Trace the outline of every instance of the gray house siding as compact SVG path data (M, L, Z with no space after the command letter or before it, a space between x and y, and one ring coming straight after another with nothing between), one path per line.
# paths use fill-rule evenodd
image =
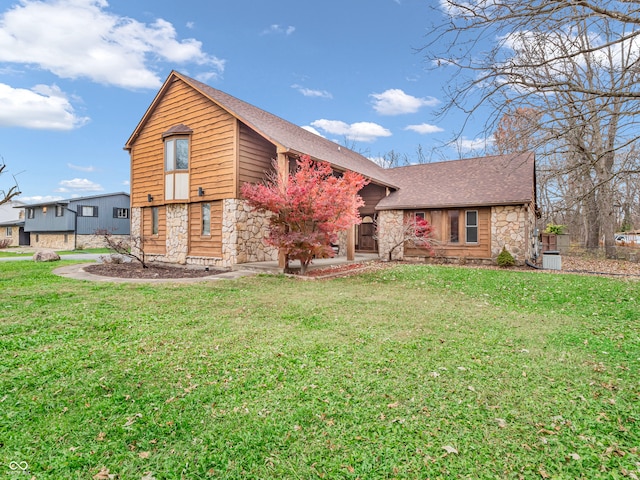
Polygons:
M129 196L125 195L115 195L113 196L82 200L84 199L70 201L69 209L78 212L77 225L77 233L80 235L89 235L93 234L98 230L108 230L110 233L118 235L129 235L130 231L130 224L129 215L125 218L117 218L117 209L126 209L129 213L130 203ZM97 207L97 216L83 216L83 207Z
M76 198L26 206L24 231L31 236L31 244L37 248L71 249L84 248L96 248L104 246L104 237L95 233L105 231L127 240L130 234L130 196L125 193L110 194Z

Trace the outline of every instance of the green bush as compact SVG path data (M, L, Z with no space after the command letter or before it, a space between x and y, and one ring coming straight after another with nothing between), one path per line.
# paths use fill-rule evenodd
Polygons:
M515 260L511 253L507 250L504 245L501 252L498 256L496 260L499 267L505 268L510 267L515 265Z
M564 234L566 226L564 225L558 224L554 224L550 223L549 225L548 223L544 232L545 233L561 235Z

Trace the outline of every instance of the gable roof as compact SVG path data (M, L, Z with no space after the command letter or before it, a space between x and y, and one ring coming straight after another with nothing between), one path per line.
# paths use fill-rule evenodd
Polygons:
M276 146L281 153L290 153L294 155L309 154L313 159L326 161L332 164L338 170L350 170L361 174L377 183L387 186L395 187L389 176L387 171L364 156L308 131L294 124L239 99L182 74L172 71L142 119L125 145L125 149L131 149L135 139L168 88L174 80L179 79L186 83L255 131Z
M67 205L70 203L78 203L76 202L91 200L105 197L118 196L123 195L129 197L131 196L125 192L118 192L114 193L102 194L97 195L81 197L72 198L70 199L52 200L45 202L27 204L22 207L27 208L41 206L58 205L62 204Z
M525 153L448 161L394 168L387 171L392 180L402 187L380 201L376 207L377 210L401 209L462 207L527 204L535 201L535 157L533 153Z

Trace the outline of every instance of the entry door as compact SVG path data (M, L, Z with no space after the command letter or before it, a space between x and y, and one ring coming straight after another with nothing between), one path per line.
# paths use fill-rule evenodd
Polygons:
M30 233L25 232L23 227L19 227L19 245L22 246L30 246Z
M374 236L374 223L361 223L359 226L359 235L358 242L359 250L364 251L376 251L376 242Z

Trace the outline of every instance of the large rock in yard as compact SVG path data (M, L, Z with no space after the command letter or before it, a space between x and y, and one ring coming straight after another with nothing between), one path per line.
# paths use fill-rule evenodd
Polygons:
M44 250L38 251L33 255L33 260L36 262L46 262L59 261L60 257L55 251L51 250Z

